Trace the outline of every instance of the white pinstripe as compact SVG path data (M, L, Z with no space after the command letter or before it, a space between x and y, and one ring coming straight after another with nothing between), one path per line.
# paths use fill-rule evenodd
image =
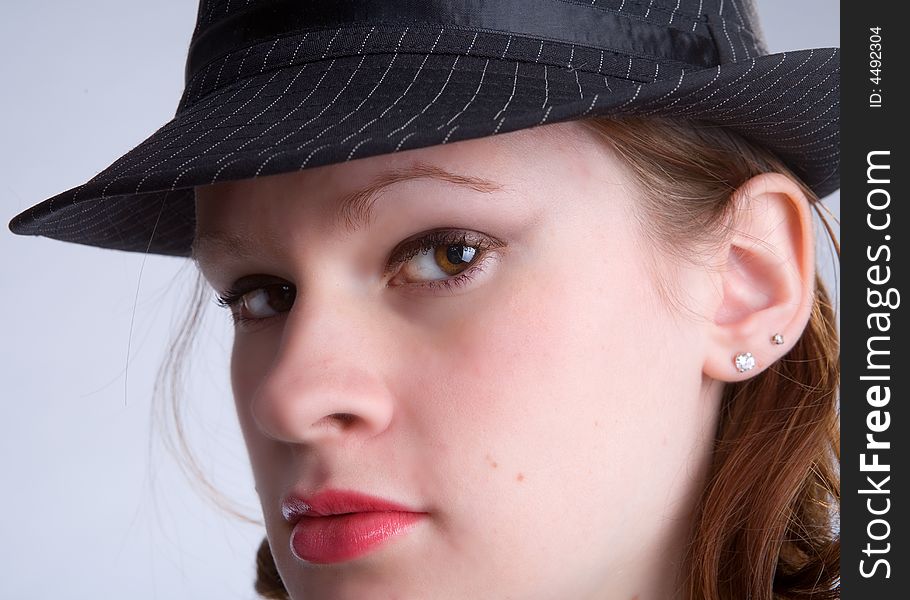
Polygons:
M414 77L403 93L374 120L381 119L392 108L407 94L419 76L426 62L438 43L446 28L442 28L429 52L425 55ZM299 151L303 148L322 135L327 129L297 147L294 151ZM298 169L303 169L315 153L327 145L324 145L312 151ZM326 110L330 105L334 103L338 96L335 97L322 111ZM321 115L317 115L314 119L319 117Z
M676 7L672 10L669 21L667 25L672 25L676 12L679 8L681 3L681 0L677 0Z
M494 130L493 129L492 135L496 135L499 131L505 119L505 117L503 117L498 123Z
M517 81L519 66L520 63L516 62L516 65L513 83L513 87L510 96L503 107L496 114L493 118L494 120L498 119L501 113L505 111L511 102L514 96L517 86Z
M427 53L417 70L414 77L402 94L377 117L374 119L377 120L383 118L385 114L399 102L409 91L419 76L426 62L431 53ZM436 44L441 36L443 29L437 37L436 42L434 42L433 48L435 48Z
M345 85L328 104L325 105L319 113L298 127L295 131L288 134L281 139L275 146L280 145L284 140L300 131L310 123L319 118L337 99L347 88L353 78L354 72L351 77ZM270 156L258 166L254 176L258 176L270 160L280 154L284 154L290 151L285 150ZM380 118L407 93L414 81L413 80L403 94L378 117L374 120ZM298 146L294 151L298 151L322 135L327 130L323 130L323 132L312 138L303 144ZM392 59L393 61L409 28L408 26L403 33ZM316 151L326 146L321 146L310 153L306 160L300 168L302 169ZM428 58L430 54L427 54L416 74L414 80L416 80L417 76ZM443 31L442 29L436 39L437 43ZM433 46L435 49L436 42ZM332 65L336 62L333 60Z
M797 145L792 145L776 144L776 148L793 150L800 149L818 144L823 141L839 135L840 131L837 130L823 137L815 139L811 142ZM776 140L778 142L780 141L802 139L812 136L829 127L831 124L827 122L811 131L797 136L793 136ZM837 105L835 103L832 107Z
M477 97L480 90L483 84L484 79L490 59L486 59L484 67L482 71L480 80L476 89L473 95L459 112L452 117L445 123L437 127L437 130L449 125L462 114L466 111L468 107L472 104Z
M414 116L406 123L401 127L390 133L387 137L389 137L396 132L401 130L412 122L422 114L431 106L436 102L448 83L449 79L451 75L455 70L454 68L457 63L458 57L456 57L456 61L449 70L449 75L443 87L432 101L425 107L423 111ZM420 130L415 130L402 138L396 146L395 151L399 151L402 146L406 140L419 131ZM448 120L447 124L450 123L462 113L473 100L473 97L460 112ZM311 152L304 164L301 168L308 162L315 153L317 151L327 146L321 146L312 152ZM359 143L352 152L348 155L348 161L353 156L354 150L366 141L374 138L368 138L368 140L364 140L364 142ZM445 139L446 142L449 137L454 131L458 126L457 125L450 130ZM478 91L479 93L480 86L482 85L483 77L482 73L481 82L475 92L475 98ZM356 134L350 135L343 140L342 144ZM486 67L489 63L489 59L488 59L484 70L484 74L486 70ZM360 128L357 133L358 133L363 130L365 126ZM436 128L437 132L441 127L441 126ZM499 127L503 123L500 120ZM415 78L416 81L416 75Z
M735 85L750 74L756 64L756 59L752 59L749 68L747 69L735 79L715 89L707 96L699 101L699 105L705 106L709 100L719 92ZM706 113L710 111L713 115L714 110L733 100L750 87L748 84L734 94L729 96L717 105L710 107L710 109L703 111Z
M587 109L582 113L582 116L587 115L593 108L596 102L599 95L595 93L594 97L591 103Z
M360 146L374 138L367 138L357 143L352 149L345 160L346 161L350 161L356 151Z
M646 11L644 17L645 18L647 19L650 13L654 0L650 0Z
M384 81L386 76L390 70L397 56L397 52L393 57L388 66L376 84L367 95L357 106L357 107L342 119L342 122L354 113L358 111L361 107L372 95ZM340 145L342 145L348 141L353 136L358 135L376 119L374 119L361 126L357 131L349 135L342 140Z
M252 46L247 48L247 50L242 57L238 67L237 74L234 79L239 78L242 72L243 66L243 65L249 53L252 48Z
M836 73L831 71L826 77L816 84L804 91L800 98L791 103L788 103L781 108L771 114L762 116L761 119L765 120L775 116L786 110L792 106L799 106L807 95L819 86L823 84ZM831 56L810 72L805 74L796 84L787 86L788 88L784 93L788 92L793 89L798 89L806 78L822 69L837 53L833 53ZM814 103L803 109L804 110L793 117L793 119L803 114L823 100L828 95L836 89L834 87ZM775 106L773 102L767 106ZM750 123L754 121L747 121L744 123Z
M701 17L702 13L703 4L703 0L699 0L699 6L695 17L693 23L691 31L693 32L695 31Z
M295 64L296 57L299 51L310 32L308 30L304 35L296 47L289 64Z
M391 68L397 57L400 49L401 42L403 41L406 31L404 32L399 40L392 58L386 70L380 78L379 82L372 89L367 96L367 100L371 96L383 81ZM368 121L355 132L355 133L348 136L342 141L342 144L355 135L359 134L371 124L378 119L378 117Z
M377 28L373 25L370 30L364 38L362 42L361 46L358 52L358 54L363 54L366 43L369 38L375 30Z
M547 65L544 65L544 72L545 92L545 96L544 101L541 107L542 110L546 105L548 101L548 92L549 88L547 70Z
M503 52L500 59L504 59L512 40L513 35L509 35L508 38L507 43Z
M405 136L400 140L395 149L396 152L400 150L401 147L407 139L418 132L418 130L415 130Z
M221 61L221 65L218 72L215 82L213 86L213 90L217 90L223 70L224 67L227 62L227 59ZM202 89L202 85L200 83L199 89Z
M125 156L121 158L122 163L116 171L110 172L107 176L114 176L102 191L102 198L106 198L106 191L112 184L128 176L121 174L128 170L137 167L157 155L163 150L168 148L164 144L173 138L163 136L152 144L148 144L142 152L130 157L131 161L125 161ZM196 121L193 125L183 132L175 133L174 137L180 137L192 132L199 125L205 122L222 106L214 103L216 99L220 98L223 94L217 94L195 107L193 111L200 111L213 105L213 108L205 116ZM248 86L251 80L248 80L244 86L239 88L228 98L227 103ZM83 186L76 190L72 200L76 199ZM83 185L87 185L96 179L102 174L100 173ZM154 151L157 147L158 151Z
M745 37L743 33L744 28L740 25L737 24L737 29L739 38L744 50L744 53L747 58L751 58L752 54L749 47L746 43Z
M391 137L396 133L407 127L415 120L421 116L439 99L449 82L457 64L460 55L456 55L454 63L451 66L446 79L443 85L431 101L421 110L402 125L388 133L386 137Z
M219 145L230 139L237 133L249 125L251 121L235 129L230 133L224 137L218 140L199 155L194 156L187 159L175 168L180 171L173 181L171 186L171 190L175 189L177 183L189 169L185 169L186 166L201 157L206 155ZM252 96L232 113L231 117L238 112L258 96L266 87L281 71L277 69L267 83L258 89L256 93ZM137 193L145 179L152 173L148 173L137 186L136 191ZM222 123L228 119L226 117Z
M237 108L229 115L225 117L213 128L205 131L199 136L189 145L191 146L213 131L219 126L244 108L261 93L265 86L261 86L253 95ZM138 193L144 183L154 172L154 168L179 154L185 147L178 147L176 151L166 158L161 160L151 167L146 170L146 174L138 183L133 193ZM190 162L200 157L198 155L188 159L176 167L176 169L181 169ZM230 137L230 135L216 142L207 151L213 148ZM179 173L172 185L172 189L183 173ZM270 82L280 73L276 70L269 82Z
M332 59L332 60L329 66L324 72L321 78L306 97L301 102L298 106L298 108L304 104L309 98L320 86L322 82L334 66L337 59ZM275 146L279 146L292 135L320 116L318 115L312 118L292 132L287 134L277 141ZM273 154L260 164L253 176L258 176L267 163L277 155ZM260 156L271 148L266 148L259 153L256 157ZM324 112L327 107L324 107L321 113Z
M207 65L205 70L203 73L199 86L201 88L204 84L205 79L206 79L211 68L214 63L213 61Z
M320 59L323 60L325 59L332 45L339 34L343 30L340 27L335 33L335 34L329 42L327 46Z
M772 132L776 137L783 133L794 131L803 127L811 121L805 121L798 123L795 127L791 127L787 129L780 129L781 123L770 123L766 121L773 115L764 115L750 121L736 121L734 124L743 130L749 132L753 131L764 132L771 128L775 130ZM836 99L835 102L829 106L820 115L816 115L816 120L839 104ZM829 95L827 92L824 96L811 105L815 107L821 100ZM750 126L745 126L750 123L755 123ZM765 108L764 105L758 108ZM828 148L827 146L820 149ZM792 122L792 119L787 120Z
M339 121L335 123L331 126L322 131L319 135L320 135L332 127L344 121L359 110L370 98L376 90L382 83L385 79L391 69L397 55L397 51L392 57L392 59L389 63L379 80L373 88L360 102L357 107L346 115ZM366 128L369 123L368 123L362 127L357 131L347 136L339 145L343 144L356 135L362 132ZM354 151L356 151L360 146L363 142L359 144L351 151L351 155L349 155L347 160L350 160L351 156L353 156ZM288 116L286 115L280 120L282 121ZM299 109L302 103L297 106ZM399 40L399 45L400 47L401 40ZM275 125L279 124L276 121ZM402 35L402 39L405 37ZM364 140L364 142L367 141L369 140ZM361 59L361 64L363 62ZM372 29L371 31L370 33L372 33ZM295 111L298 109L294 109ZM260 151L260 155L262 154ZM358 67L359 69L359 64ZM368 138L371 139L373 138Z
M817 132L833 123L837 123L837 118L831 119L823 119L824 116L834 108L839 106L839 98L835 97L832 102L824 111L814 114L812 120L802 122L792 128L780 131L783 133L794 131L812 122L824 122L824 125L817 130ZM834 89L830 90L826 93L810 106L810 108L816 106L831 94L839 91L839 85ZM801 135L782 138L778 139L785 140L797 139L799 137L804 137L809 134L799 134ZM750 128L750 130L767 129L767 126L758 126ZM792 119L788 119L790 122Z
M751 82L749 83L753 86L757 86L765 79L774 73L786 60L786 54L784 53L781 59L769 70L765 72L759 77ZM719 118L725 116L731 112L735 111L741 107L735 106L719 113L714 113L714 116ZM770 89L781 79L779 78L775 82L765 87L764 89Z
M576 69L574 70L575 78L576 82L580 96L580 100L584 98L582 87L579 80L578 70Z
M629 79L630 79L632 67L632 58L633 57L629 56L629 62L626 77L624 78Z
M304 68L299 70L291 81L281 94L275 97L272 102L255 115L248 120L246 124L237 129L234 133L247 126L266 112L287 94L288 90L292 87L304 70L307 65L304 65ZM219 164L238 152L254 141L262 138L262 136L282 122L283 118L273 122L264 130L254 137L249 138L245 142L235 149L218 159L214 164ZM214 183L223 170L235 162L237 160L228 162L221 166L212 178L210 183Z
M328 144L324 144L312 150L306 158L299 168L299 170L304 169L306 165L312 157L314 155L320 150L324 148L334 145L330 143Z
M169 149L166 147L161 147L158 145L166 143L167 139L161 139L156 147L149 148L149 154L144 156L140 155L134 157L139 163L125 164L116 172L121 173L128 169L134 169L156 156L160 155L161 151ZM175 134L176 137L184 137L195 128L213 115L218 109L224 106L220 104L215 104L212 109L205 118L201 119L186 131ZM146 176L139 184L134 192L138 194L138 189L148 176L152 174L154 168L172 158L182 150L180 146L176 151L166 158L160 160L150 167L143 169L148 172ZM107 198L106 194L111 185L124 178L130 175L121 175L111 179L102 191L101 198ZM234 91L228 101L247 88L253 79L247 79L243 86ZM206 135L212 132L212 129L208 129L191 142L190 146ZM239 107L232 114L225 117L214 127L216 127L232 116L243 107ZM250 100L243 104L244 107ZM214 103L215 98L211 98ZM157 151L151 151L157 148Z
M549 116L550 116L550 111L554 109L552 108L554 107L551 106L547 107L547 112L543 113L543 117L537 125L539 126L544 124Z
M285 114L280 121L282 121L301 108L320 87L325 78L332 70L338 59L332 59L329 67L325 70L320 78L310 91L298 104L295 108ZM315 117L294 131L286 134L273 145L280 146L281 144L304 126L315 120ZM272 148L266 148L257 153L257 158L266 152ZM256 175L260 172L257 170ZM265 165L263 164L260 169Z
M737 61L735 48L729 34L727 30L726 22L725 18L721 20L722 25L722 29L724 34L731 49L733 63Z
M835 73L829 73L822 81L808 89L798 100L773 113L761 116L761 118L741 122L744 124L764 122L790 107L790 106L799 105L804 98L814 89L828 80ZM836 90L831 89L811 104L807 105L798 115L789 116L788 120L794 120L807 112L819 104L829 95ZM750 128L752 130L767 129L775 126L775 123L764 123L764 124ZM792 131L792 128L787 130L777 130L777 133L782 133Z
M709 82L694 92L692 92L686 96L681 96L660 110L664 110L668 109L676 104L685 97L690 96L688 95L696 94L706 89L714 83L719 77L721 73L721 68L719 64L716 69L714 78Z
M446 144L448 141L453 132L457 129L459 125L455 125L446 135L442 142L442 144Z
M810 51L810 53L802 63L790 70L790 71L779 76L773 83L766 87L766 89L774 89L782 79L790 74L795 72L804 67L812 57L813 51ZM762 103L752 110L738 116L744 117L755 113L765 107L766 103ZM786 89L769 104L772 104L785 95L790 89ZM787 54L785 51L782 55L781 64L787 59Z
M539 62L543 46L543 40L541 40L537 56L535 60L535 63Z
M306 97L298 103L294 109L285 113L282 117L272 125L277 125L282 122L295 112L300 109L313 94L325 78L335 65L336 59L333 59L317 83ZM320 113L299 127L298 131L324 113L327 108L333 103L350 84L366 57L365 55L361 57L360 62L354 70L344 87L338 93L333 100L320 111ZM273 157L269 157L266 161L262 163L256 171L257 176L265 165ZM275 145L279 144L290 137L294 133L292 132L281 138ZM258 157L270 149L266 148L259 152ZM268 129L261 133L259 137L267 131Z
M265 70L268 59L271 53L274 49L277 44L278 44L279 38L276 38L268 51L263 59L263 63L260 69L259 73L262 74Z
M478 32L475 32L471 43L469 47L465 53L466 57L470 52L473 47L474 43L475 43L478 36Z
M356 74L359 70L367 55L362 55L357 67L352 72L348 80L331 101L324 106L320 112L316 116L309 120L302 126L297 129L298 132L307 124L318 118L328 110L328 108L332 107L341 95L348 89ZM299 151L304 147L321 136L330 129L338 125L356 111L350 111L347 116L340 120L332 123L306 142L298 146L294 151ZM265 162L259 167L261 169Z
M618 108L623 108L636 100L643 86L643 84L638 84L638 85L634 94L632 98L631 98Z
M683 70L678 81L676 85L673 89L662 96L658 99L641 107L643 108L649 106L655 103L661 103L668 98L674 94L680 87L684 77L685 71ZM647 114L652 114L650 113L644 113ZM655 110L651 112L656 112Z
M736 0L730 0L730 1L734 8L735 12L736 12L740 23L744 25L746 24L746 20L744 19L742 14L740 11L739 7L737 5Z

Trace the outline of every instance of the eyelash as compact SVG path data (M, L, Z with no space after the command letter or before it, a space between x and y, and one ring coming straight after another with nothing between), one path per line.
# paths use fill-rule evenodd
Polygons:
M407 262L421 251L425 254L439 246L446 245L464 246L477 249L479 258L467 270L450 278L431 281L419 284L413 284L413 287L450 290L464 286L484 270L490 249L504 246L505 244L489 237L473 234L466 231L436 230L427 233L414 240L404 243L389 262L386 273ZM277 286L287 288L290 284L275 283L266 285L254 285L229 289L217 296L215 300L219 307L232 309L229 314L235 326L254 322L265 321L273 317L260 318L246 318L232 308L242 300L245 295L262 288Z

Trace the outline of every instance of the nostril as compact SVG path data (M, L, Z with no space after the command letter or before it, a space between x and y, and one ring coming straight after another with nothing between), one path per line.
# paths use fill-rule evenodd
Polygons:
M350 413L332 413L329 417L338 421L343 425L349 425L355 421L357 417Z

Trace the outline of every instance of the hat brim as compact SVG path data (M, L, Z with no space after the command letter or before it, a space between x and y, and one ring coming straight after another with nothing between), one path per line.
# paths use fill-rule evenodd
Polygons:
M839 48L823 48L768 55L641 83L586 70L465 55L377 54L343 57L272 70L232 83L199 100L85 184L63 192L15 216L8 226L15 234L43 236L97 247L189 257L195 229L194 186L285 172L502 133L594 115L647 115L706 120L725 126L766 147L782 158L820 197L839 188Z

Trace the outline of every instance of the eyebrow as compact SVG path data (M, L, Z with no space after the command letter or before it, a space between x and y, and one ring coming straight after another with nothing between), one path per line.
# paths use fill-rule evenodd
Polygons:
M442 181L484 193L490 193L503 189L502 184L485 178L454 173L432 164L418 161L408 167L384 172L363 188L355 191L340 198L331 222L335 229L342 228L348 233L352 233L366 226L372 221L375 203L380 191L392 185L405 181L426 178ZM210 252L221 253L243 259L253 257L264 241L280 248L282 240L268 233L265 240L231 232L221 231L197 231L191 250L191 257L198 263L201 255Z

